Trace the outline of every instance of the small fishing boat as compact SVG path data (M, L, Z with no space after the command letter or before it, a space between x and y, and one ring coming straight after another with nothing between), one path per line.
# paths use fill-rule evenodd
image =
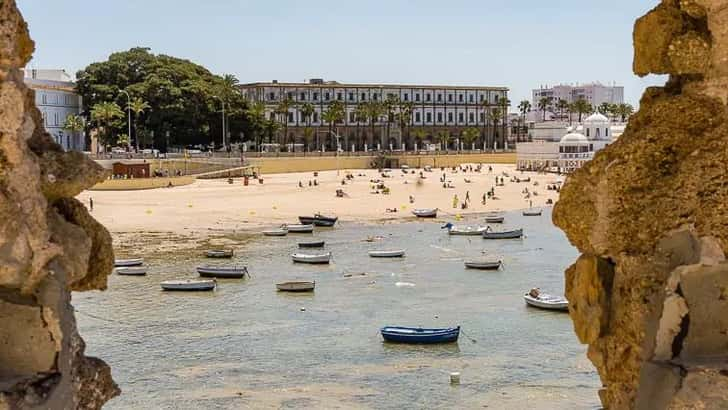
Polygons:
M231 249L215 249L213 250L208 250L205 252L205 256L209 258L232 258L233 256L233 250Z
M285 236L288 234L288 230L284 228L277 228L279 229L274 229L262 231L263 236Z
M405 254L405 250L373 250L368 252L369 257L384 258L388 258L403 257Z
M166 291L210 291L215 289L216 285L216 281L213 279L188 279L186 280L174 280L164 281L160 283L161 288Z
M302 242L298 243L299 248L321 248L325 246L325 241L313 241L311 242Z
M469 226L459 227L454 225L450 223L448 223L441 228L443 229L448 229L449 235L462 236L480 236L488 228L484 227L475 227Z
M536 210L527 210L522 212L523 216L541 216L542 214L542 210L540 209Z
M500 260L498 261L465 261L464 263L466 268L472 269L487 270L498 270L502 264Z
M317 213L313 217L307 216L299 216L299 220L301 224L309 225L310 224L317 226L326 227L331 227L335 225L338 220L338 217L331 217L322 215Z
M329 264L332 256L331 252L327 253L319 254L307 254L295 253L291 255L293 262L301 263L318 264Z
M209 277L226 278L237 279L242 278L248 274L247 268L243 266L239 267L236 266L228 267L204 266L200 266L196 268L198 273L201 277Z
M420 344L452 343L457 341L460 333L460 326L452 328L416 328L393 326L386 326L380 329L381 334L385 341L397 343Z
M524 295L524 300L528 306L549 310L568 311L568 300L563 297L542 293L539 289L535 288Z
M485 222L488 223L503 223L504 221L504 216L499 214L489 214L485 216Z
M435 209L414 209L412 212L416 217L421 218L436 218L437 216L438 208L433 208Z
M508 231L501 231L495 232L488 229L482 233L483 239L515 239L523 237L523 229L512 230Z
M126 267L139 266L143 264L143 258L130 258L126 259L116 259L114 263L115 268L116 267Z
M312 233L314 229L314 225L312 224L289 224L291 225L286 225L285 227L289 233Z
M315 282L311 281L290 281L276 284L277 291L294 292L309 292L314 291L315 286Z
M147 274L147 268L142 266L137 267L118 267L114 269L116 274L120 275L129 276L143 276Z

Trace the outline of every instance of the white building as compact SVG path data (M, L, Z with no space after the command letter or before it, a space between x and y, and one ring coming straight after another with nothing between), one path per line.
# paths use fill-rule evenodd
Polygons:
M70 76L63 70L44 70L26 69L24 81L26 85L35 91L35 103L42 115L45 128L52 138L66 150L85 150L85 139L83 133L74 133L62 128L68 116L80 114L82 107L81 97L75 92L75 84Z
M474 127L482 130L485 125L487 134L499 141L499 149L508 132L507 121L502 121L493 129L486 111L497 106L501 99L508 98L508 88L504 87L370 84L342 83L313 79L306 83L260 82L240 85L241 92L249 101L265 103L266 118L280 120L280 114L276 112L281 101L287 100L292 103L286 118L289 133L285 137L287 143L302 137L304 128L315 128L317 135L325 134L328 124L324 121L323 114L332 102L337 101L343 105L345 111L344 120L335 125L343 139L342 144L347 150L353 146L361 150L366 143L371 150L377 144L383 144L383 148L390 144L398 148L407 142L410 149L415 144L423 148L425 141L432 141L437 132L448 131L455 141L464 129ZM371 128L368 120L356 115L359 104L372 101L382 102L395 96L401 103L412 103L412 111L408 131L423 130L427 136L423 138L411 136L410 142L404 141L398 129L396 133L390 133L390 140L386 141L383 136L387 117L383 115L375 124L374 135L370 135ZM315 111L310 118L305 118L301 111L304 102L312 104Z
M551 87L547 86L532 90L532 101L533 109L538 111L538 103L541 98L548 97L552 99L553 104L562 99L570 103L583 99L594 107L597 107L603 103L616 104L620 104L624 103L624 86L608 86L598 83L589 83L591 84L573 85L562 84Z
M595 113L585 119L583 123L577 126L560 128L560 136L556 129L550 129L546 138L536 139L532 142L517 144L517 165L518 169L535 170L548 170L563 173L569 173L581 167L586 162L592 159L594 154L608 145L621 135L624 130L624 124L612 125L607 117L601 114Z

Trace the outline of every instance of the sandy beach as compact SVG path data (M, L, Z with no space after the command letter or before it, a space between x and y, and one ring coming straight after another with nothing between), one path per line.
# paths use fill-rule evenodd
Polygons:
M263 184L251 180L249 186L244 186L242 179L235 179L233 185L224 180L199 180L188 186L137 191L85 191L77 197L87 206L91 197L94 203L93 216L114 233L135 232L169 232L183 235L228 232L252 231L285 223L297 223L297 217L317 212L339 216L341 221L371 222L414 218L411 211L416 208L440 208L438 217L446 219L472 213L515 210L530 207L544 207L548 199L555 201L559 198L556 191L546 189L547 185L564 178L555 175L515 171L515 165L491 165L492 173L485 164L481 173L444 170L453 188L444 188L440 179L444 171L437 169L422 174L426 177L419 184L421 170L410 170L406 175L399 169L391 170L389 178L382 178L378 170L348 170L319 172L317 178L311 173L265 174ZM390 194L375 193L371 180L381 180L390 190ZM496 199L482 204L483 195L494 186ZM495 186L495 176L504 177L505 186ZM530 176L531 182L510 182L513 176L523 179ZM469 193L469 208L461 210L461 204ZM524 199L523 188L538 194ZM346 194L343 198L336 197L336 189L343 189ZM346 173L352 174L354 178L341 185ZM458 198L458 207L452 207L455 194ZM318 186L308 186L316 179ZM414 203L410 203L410 196L414 197Z

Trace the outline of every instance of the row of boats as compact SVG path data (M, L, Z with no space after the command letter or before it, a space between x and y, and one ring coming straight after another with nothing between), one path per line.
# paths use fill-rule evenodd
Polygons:
M413 209L412 214L419 218L436 218L438 214L439 208L421 208L419 209ZM504 219L503 216L492 214L494 215L486 215L486 223L503 223ZM533 217L542 215L542 209L530 209L522 211L522 216L533 216Z
M266 236L285 236L289 233L313 233L315 227L333 227L338 220L338 217L325 216L317 213L313 216L298 216L300 224L285 224L275 229L265 230L261 233Z

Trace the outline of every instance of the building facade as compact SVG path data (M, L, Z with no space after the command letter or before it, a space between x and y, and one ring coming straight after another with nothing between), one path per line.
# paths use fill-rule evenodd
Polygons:
M42 114L44 127L54 140L66 150L85 150L85 140L83 132L71 132L63 128L67 117L81 113L82 107L81 97L75 92L75 84L67 73L63 70L44 70L26 69L24 81L27 86L35 91L35 104Z
M304 129L313 128L317 136L328 134L328 124L324 119L324 113L335 100L343 106L344 118L334 125L343 150L386 149L417 149L437 140L437 135L446 132L451 136L450 147L458 143L469 147L474 142L481 149L485 142L490 149L494 139L500 149L504 144L508 129L507 121L498 120L496 127L490 117L490 110L499 106L499 101L508 98L508 87L486 87L376 84L345 84L332 81L312 80L306 83L280 83L276 81L240 85L241 91L248 101L265 104L265 118L278 120L288 127L285 142L300 142L304 135ZM360 107L366 102L383 102L388 99L396 99L400 104L407 103L411 108L408 122L402 128L397 121L387 121L387 115L383 114L373 122L361 115ZM481 131L479 139L470 144L463 144L460 140L463 130L474 127ZM324 139L323 143L320 139L317 148L334 149L336 142ZM282 101L292 102L283 119L279 110ZM305 103L313 104L313 115L304 116L302 108ZM483 141L483 133L489 141Z
M592 84L574 85L559 85L551 87L544 87L532 90L532 105L534 110L538 111L538 104L540 99L545 97L550 98L554 104L561 99L571 103L583 99L594 107L597 107L603 103L616 104L620 104L624 103L624 86L608 86L598 83L590 83Z

